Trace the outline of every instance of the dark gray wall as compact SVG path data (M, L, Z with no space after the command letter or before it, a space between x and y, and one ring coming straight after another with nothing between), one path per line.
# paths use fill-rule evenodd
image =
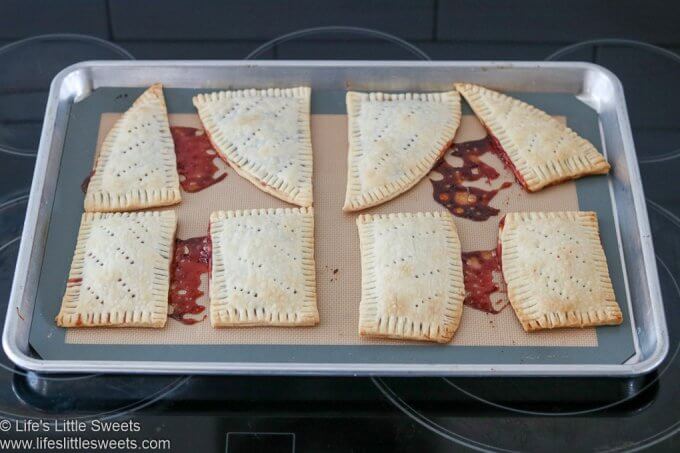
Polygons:
M0 41L6 42L37 34L61 32L85 33L108 39L121 44L139 58L241 58L258 45L276 36L303 28L327 25L347 25L373 28L394 34L417 44L436 59L539 59L565 44L593 38L616 37L644 40L680 50L680 2L673 0L581 0L559 1L535 0L235 0L0 0ZM394 46L381 44L345 35L319 35L281 45L267 56L277 58L408 58L408 53ZM593 59L593 50L576 56Z

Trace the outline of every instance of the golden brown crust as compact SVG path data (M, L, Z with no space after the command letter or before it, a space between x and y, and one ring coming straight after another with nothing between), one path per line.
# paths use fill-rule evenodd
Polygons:
M310 127L310 108L311 90L308 86L286 89L280 89L224 91L197 95L192 99L202 123L215 149L238 173L260 189L287 202L308 208L313 202L312 176L313 170L313 157Z
M318 324L319 318L316 301L316 281L314 251L314 220L312 208L279 208L212 212L210 231L213 247L213 256L210 280L210 313L212 327L237 326L309 326Z
M397 94L348 92L346 98L348 118L349 147L348 156L348 176L344 211L357 211L381 204L409 190L423 178L451 145L460 122L460 97L456 91L439 93L407 93Z
M622 323L622 313L616 300L599 234L597 218L595 212L534 212L508 213L499 232L499 240L501 247L503 275L507 284L508 297L523 328L527 331L565 327L581 327L618 324Z
M176 222L175 211L148 211L129 213L83 213L76 247L60 312L56 318L57 325L64 327L86 327L105 326L128 327L164 327L167 318L170 262L172 257Z
M588 175L609 173L610 166L605 159L590 142L581 137L568 127L537 108L511 97L477 85L462 83L455 86L470 105L479 119L487 129L499 142L514 168L520 174L519 182L530 192L537 191L545 187Z
M161 84L155 84L145 91L117 121L106 136L85 196L84 206L86 212L106 212L127 211L178 204L181 200L173 139L170 133L166 107Z
M464 289L460 243L453 217L447 212L428 212L424 213L403 213L383 215L360 215L357 220L361 245L362 279L362 296L360 306L359 334L365 336L383 337L449 343L459 325L463 309Z

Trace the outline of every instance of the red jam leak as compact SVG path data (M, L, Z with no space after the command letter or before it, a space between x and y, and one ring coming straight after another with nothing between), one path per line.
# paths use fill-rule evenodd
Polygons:
M484 250L480 251L466 252L462 253L464 276L464 280L466 295L464 302L467 305L479 310L494 314L499 313L507 304L507 299L499 296L505 292L503 280L501 273L501 263L496 250Z
M442 175L442 180L431 180L433 187L433 196L435 200L444 206L454 215L477 221L484 221L493 216L498 215L499 210L488 205L499 191L512 186L510 182L503 183L498 189L488 190L465 185L466 182L473 182L485 178L489 183L501 176L494 168L481 160L481 156L489 152L496 153L492 139L488 136L483 139L455 144L449 155L462 159L463 163L461 167L454 167L443 158L432 170Z
M190 127L182 127L172 126L171 132L175 145L175 151L177 159L177 167L182 188L187 192L197 192L221 181L227 176L226 172L216 177L216 173L220 170L213 161L218 157L206 133L202 130Z
M510 169L514 175L516 180L524 189L528 188L524 179L513 163L508 155L496 137L490 134L486 137L490 140L492 148L491 151L494 152L503 163L505 168Z
M206 316L199 320L186 315L196 315L204 312L206 307L198 304L196 300L204 294L200 289L201 275L209 271L211 252L211 243L209 235L184 240L176 238L173 260L171 268L171 279L169 295L170 314L169 316L185 324L190 325L203 320Z

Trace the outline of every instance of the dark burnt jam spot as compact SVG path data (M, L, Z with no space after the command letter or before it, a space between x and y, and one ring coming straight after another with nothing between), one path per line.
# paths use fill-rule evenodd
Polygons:
M87 193L87 190L89 186L91 179L95 172L95 170L92 170L84 179L81 184L81 189L83 193Z
M201 275L209 272L211 252L211 243L210 236L202 236L184 240L176 238L173 260L171 267L171 276L169 296L170 317L188 325L204 320L206 316L199 320L186 315L196 315L204 312L206 307L198 304L196 300L205 294L200 289Z
M500 312L507 304L507 298L501 296L505 291L503 279L501 273L501 265L499 257L496 250L483 250L462 253L464 276L464 281L466 293L464 303L476 309L489 313L495 314Z
M171 131L174 142L177 161L177 167L182 188L187 192L197 192L221 181L227 176L226 172L216 177L217 172L221 169L215 165L214 160L219 158L206 133L199 129L188 127L182 127L172 126Z
M454 215L477 221L484 221L493 216L498 215L499 210L490 206L490 202L500 190L510 187L512 183L508 182L503 183L499 188L492 190L487 190L466 185L465 183L477 181L483 178L489 183L501 176L494 168L481 160L481 156L490 152L495 153L491 137L487 135L484 139L455 144L448 155L459 158L463 161L462 166L453 166L443 159L432 170L442 175L442 180L431 180L433 187L433 196L435 200L444 206Z

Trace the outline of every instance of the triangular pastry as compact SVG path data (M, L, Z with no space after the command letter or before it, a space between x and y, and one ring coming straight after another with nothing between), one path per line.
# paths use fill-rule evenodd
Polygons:
M169 126L166 106L161 84L155 84L145 91L116 122L105 138L87 189L84 205L87 212L100 212L127 211L175 204L181 201L174 145Z
M587 175L608 173L610 166L605 159L590 142L581 137L571 129L541 110L509 96L476 85L464 83L456 84L456 88L470 105L477 116L499 145L498 150L500 156L513 171L519 183L531 193L548 186Z
M356 211L381 204L407 191L422 179L450 146L460 122L460 97L456 91L437 93L407 93L397 94L348 92L346 97L349 135L348 172L346 196L343 211Z
M209 137L219 154L241 175L262 190L290 203L306 207L311 206L313 201L312 186L312 152L310 126L310 104L311 90L308 86L288 89L273 88L262 90L250 89L246 90L214 92L195 96L193 102Z
M172 258L176 224L176 216L173 210L114 213L83 213L77 243L60 311L56 319L57 325L64 327L116 326L121 327L163 327L166 323L168 308L168 294L170 283L170 263Z

